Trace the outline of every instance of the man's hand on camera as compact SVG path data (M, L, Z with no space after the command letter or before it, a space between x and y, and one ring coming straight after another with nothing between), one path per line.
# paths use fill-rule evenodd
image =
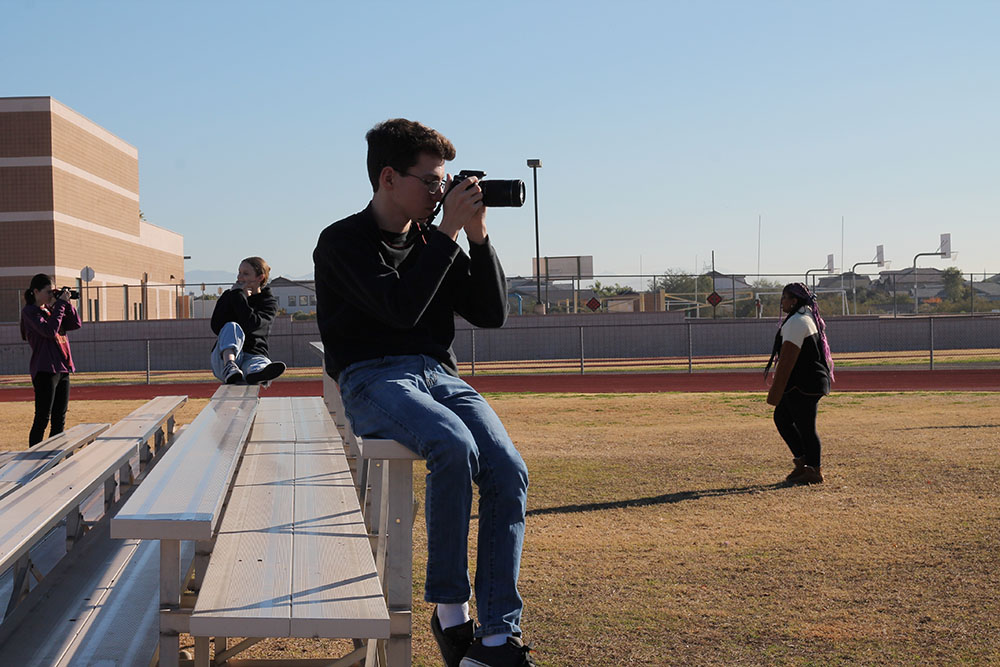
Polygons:
M478 178L473 176L460 183L456 184L454 190L448 191L451 187L451 176L446 187L447 197L444 202L444 214L439 229L453 240L457 240L459 231L464 228L471 243L481 244L485 241L486 235L485 217L486 209L482 202L482 191L478 183Z

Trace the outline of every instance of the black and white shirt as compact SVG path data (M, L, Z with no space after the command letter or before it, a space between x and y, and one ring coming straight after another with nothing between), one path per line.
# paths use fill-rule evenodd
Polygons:
M830 375L822 349L820 333L810 309L804 306L790 316L782 326L780 332L782 343L790 342L801 350L784 392L794 389L806 394L817 395L825 395L830 393Z

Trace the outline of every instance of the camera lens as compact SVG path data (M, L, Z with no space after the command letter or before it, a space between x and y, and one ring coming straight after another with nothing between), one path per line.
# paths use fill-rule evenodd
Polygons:
M519 207L523 205L525 200L525 183L517 178L513 180L485 180L479 182L483 196L483 204L487 207Z

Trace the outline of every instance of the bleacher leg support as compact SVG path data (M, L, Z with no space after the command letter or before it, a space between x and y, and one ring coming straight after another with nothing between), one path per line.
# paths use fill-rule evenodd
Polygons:
M388 465L388 482L389 488L387 546L386 599L390 617L391 634L387 644L387 662L389 667L402 667L411 665L412 602L413 463L410 459L382 461L383 465Z
M181 593L180 572L180 540L160 540L160 611L161 615L160 634L159 661L160 667L179 667L179 634L168 627L162 615L179 610Z

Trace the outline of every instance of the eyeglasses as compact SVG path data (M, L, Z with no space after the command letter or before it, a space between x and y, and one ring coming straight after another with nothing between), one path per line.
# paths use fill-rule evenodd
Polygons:
M438 179L430 179L424 178L402 171L397 170L401 175L416 178L422 182L426 187L429 194L433 196L443 191L446 183L444 180Z

